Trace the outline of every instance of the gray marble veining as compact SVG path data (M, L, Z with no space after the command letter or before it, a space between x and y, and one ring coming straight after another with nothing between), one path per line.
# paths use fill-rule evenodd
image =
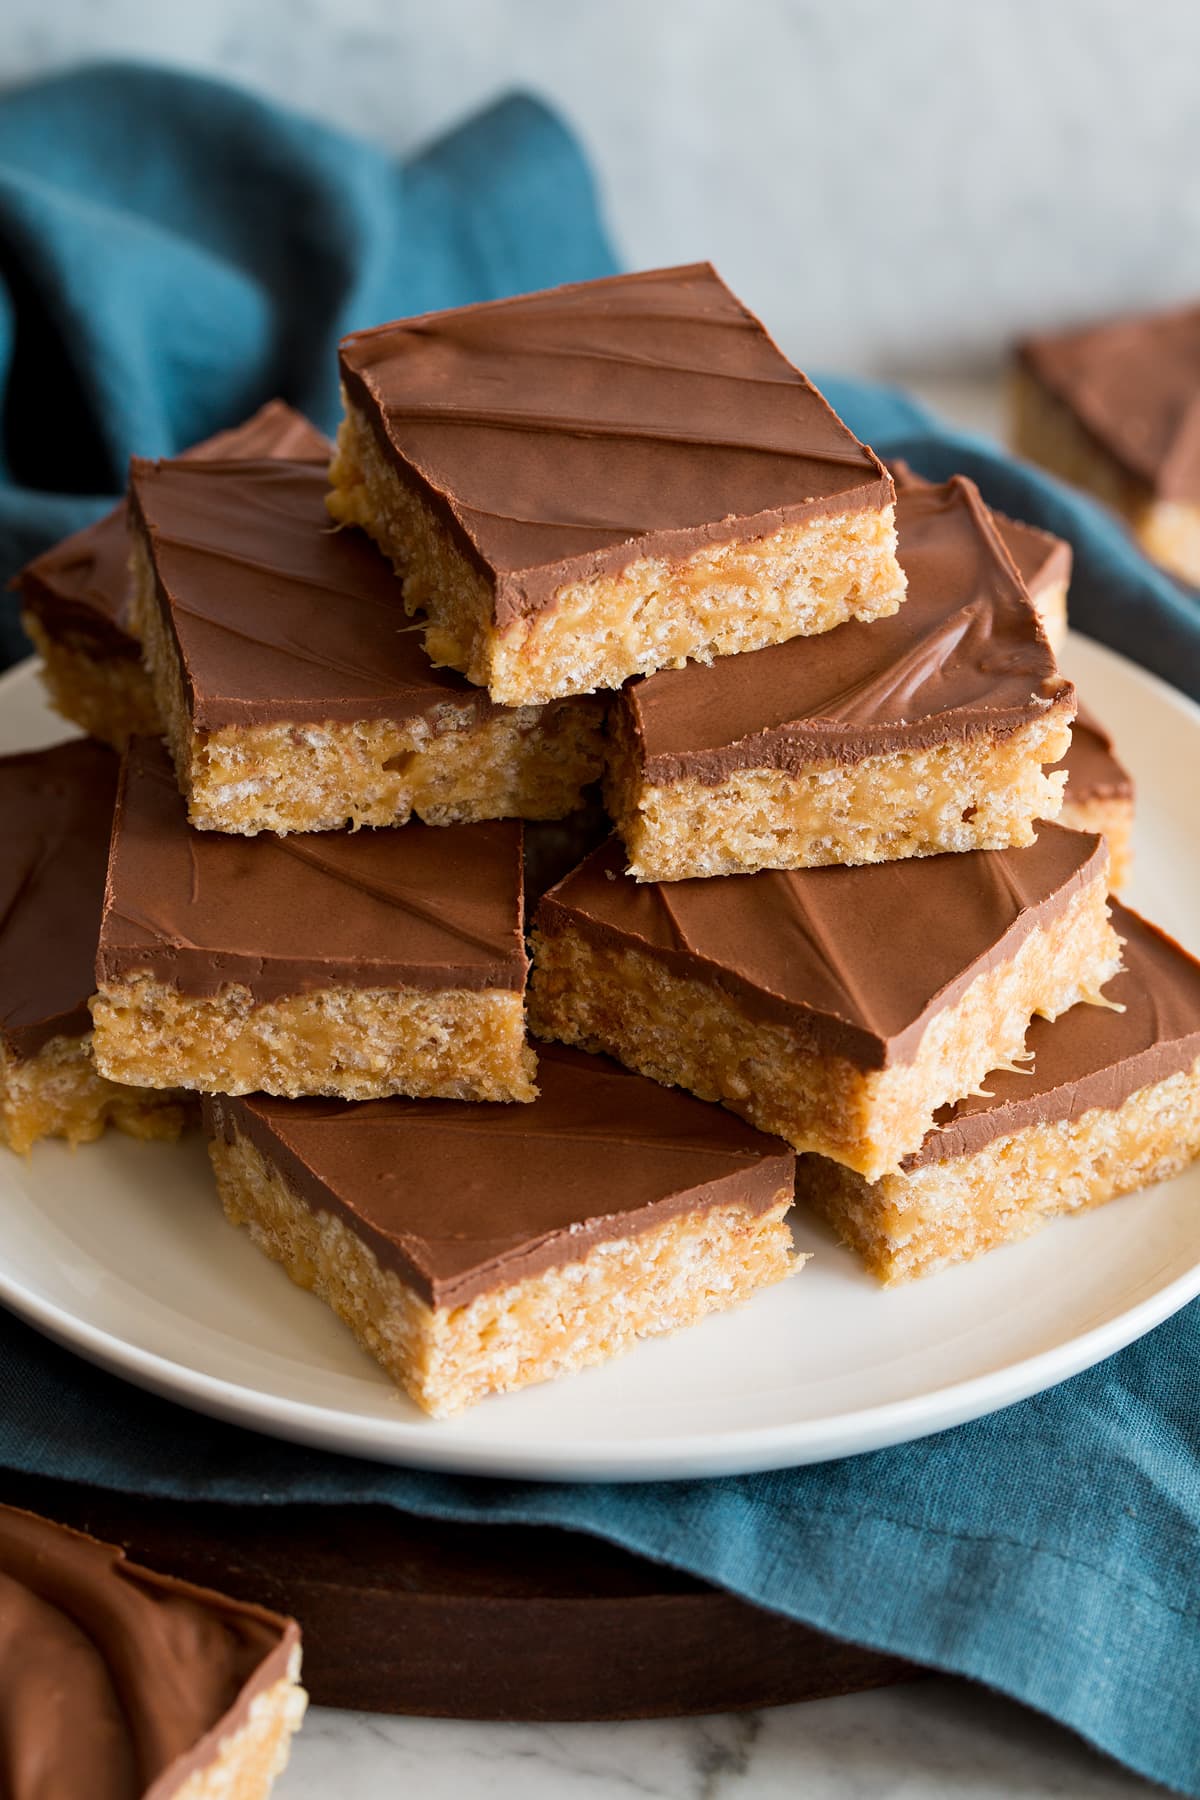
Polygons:
M419 1791L422 1800L742 1800L1016 1800L1147 1800L1157 1789L1112 1765L1065 1732L1004 1701L950 1681L932 1680L862 1695L745 1715L608 1725L506 1726L395 1719L322 1711L311 1713L275 1800L385 1800Z

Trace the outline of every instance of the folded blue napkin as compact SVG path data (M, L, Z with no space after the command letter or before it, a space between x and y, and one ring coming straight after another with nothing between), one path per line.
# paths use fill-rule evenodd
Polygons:
M796 1471L708 1481L580 1486L474 1480L408 1472L298 1448L191 1415L110 1378L0 1313L0 1467L144 1494L259 1503L374 1501L435 1518L558 1526L598 1535L849 1639L978 1679L1059 1719L1147 1776L1200 1796L1200 1303L1096 1369L990 1418L901 1448ZM562 128L529 101L507 101L402 170L369 148L207 83L142 71L89 72L0 101L0 236L7 303L0 354L9 426L0 540L11 562L86 515L86 496L117 491L128 451L167 451L233 420L277 390L330 425L335 338L345 327L388 315L605 271L610 262L584 163ZM967 470L997 506L1068 536L1076 550L1072 622L1200 697L1200 611L1094 505L972 438L950 434L902 394L828 378L822 385L851 425L884 455L903 455L931 476ZM40 439L36 406L49 391L57 424Z
M331 432L340 414L335 344L346 331L389 318L610 273L614 267L586 161L571 135L544 105L519 95L503 99L404 164L364 142L211 80L142 66L106 66L78 71L0 96L0 574L1 583L35 553L108 509L124 488L130 455L169 456L281 396ZM29 651L12 608L0 607L0 665Z

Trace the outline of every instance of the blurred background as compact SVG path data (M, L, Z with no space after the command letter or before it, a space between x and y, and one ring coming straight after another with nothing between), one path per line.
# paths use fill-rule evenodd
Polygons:
M911 380L962 416L991 406L989 382L1013 336L1029 328L1200 293L1200 13L1191 0L1000 0L984 6L948 0L592 0L211 0L183 6L147 0L5 0L6 82L100 56L136 56L222 75L404 151L508 88L522 87L552 101L580 133L597 168L619 254L632 267L710 256L803 364Z

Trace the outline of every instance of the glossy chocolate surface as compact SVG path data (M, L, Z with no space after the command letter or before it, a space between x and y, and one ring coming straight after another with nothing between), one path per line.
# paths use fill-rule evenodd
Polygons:
M114 752L89 739L75 739L44 750L0 757L0 1036L17 1057L29 1058L56 1036L78 1037L92 1030L88 1002L95 990L94 965L103 902L109 842L119 765Z
M958 476L941 487L923 484L901 490L897 502L898 551L908 579L907 599L894 616L867 624L852 621L814 638L800 638L755 652L665 671L628 684L619 703L644 777L651 785L691 778L715 784L737 769L770 768L796 773L813 763L851 763L871 755L923 749L986 735L1003 737L1044 716L1055 705L1073 709L1073 688L1062 677L1033 607L974 484Z
M141 645L129 627L130 592L127 502L123 502L93 525L71 535L26 566L15 579L24 606L33 613L49 633L95 655L139 658ZM326 465L331 449L328 441L308 420L281 401L271 401L240 426L219 433L182 454L189 459L291 458Z
M1095 800L1132 800L1134 796L1134 781L1116 755L1111 735L1095 716L1081 706L1073 723L1071 744L1066 757L1055 767L1067 769L1068 776L1065 797L1067 801L1079 804Z
M193 727L200 731L245 726L336 721L428 719L435 730L445 717L487 719L497 711L485 694L452 671L434 668L401 604L400 589L391 568L360 532L334 530L324 504L325 470L305 462L265 461L133 463L130 502L149 548L162 615L175 644Z
M384 454L494 585L495 619L500 626L546 605L562 584L620 570L642 556L681 559L702 546L758 537L811 518L884 507L892 498L891 480L874 454L859 443L708 264L616 277L388 324L349 335L341 344L341 368L349 404L371 423Z
M0 1506L0 1756L6 1800L167 1800L193 1775L217 1760L222 1740L245 1724L254 1696L284 1678L300 1635L292 1620L139 1567L117 1548L10 1506Z
M1019 356L1028 372L1069 411L1098 446L1159 499L1200 504L1200 305L1166 313L1119 319L1076 330L1030 338L1019 347Z
M1031 598L1036 601L1049 590L1069 583L1074 555L1069 542L1024 521L1015 520L990 507L989 512L998 534L1012 559ZM898 496L907 491L935 485L919 474L901 459L889 465Z
M1112 907L1113 924L1124 943L1124 970L1105 986L1105 997L1122 1011L1081 1004L1052 1022L1038 1018L1031 1024L1026 1047L1034 1056L1028 1073L995 1072L986 1077L987 1096L974 1096L941 1111L920 1149L901 1164L905 1170L971 1153L1024 1127L1075 1119L1094 1109L1115 1109L1136 1092L1192 1067L1200 1057L1200 964L1167 935L1114 900Z
M246 838L190 828L166 751L158 741L138 739L131 747L122 770L97 964L97 983L106 984L145 972L187 994L210 997L232 982L245 986L257 1002L328 988L523 989L526 969L523 935L521 826L515 821L435 828L413 823L396 829Z
M793 1181L794 1161L790 1148L718 1108L629 1072L612 1061L556 1045L538 1045L538 1100L522 1106L394 1099L359 1103L208 1096L204 1114L209 1135L244 1133L310 1205L337 1213L431 1305L448 1307L587 1255L596 1244L645 1232L682 1213L736 1201L755 1211L766 1210Z
M840 1055L869 1070L912 1061L929 1020L959 999L976 977L1008 961L1029 934L1063 912L1081 888L1104 878L1108 857L1099 837L1043 823L1033 847L949 854L860 867L831 867L641 885L624 873L624 849L614 837L541 899L534 925L546 935L570 931L591 942L645 953L681 977L705 982L733 996L751 1017L786 1024L816 1053Z

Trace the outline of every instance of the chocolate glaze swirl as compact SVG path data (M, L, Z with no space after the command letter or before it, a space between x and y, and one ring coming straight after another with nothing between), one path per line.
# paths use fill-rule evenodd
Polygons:
M261 724L428 719L435 731L444 719L483 721L499 711L483 692L452 671L433 668L401 604L399 584L388 564L359 532L333 530L324 505L325 473L314 465L280 460L133 463L130 505L150 551L161 612L176 645L194 724L199 731Z
M859 443L708 264L617 277L384 325L343 339L340 361L348 402L375 426L381 448L494 584L497 623L545 606L563 582L615 571L642 556L682 557L702 545L756 537L810 517L880 507L892 499L891 481L875 454Z
M1068 583L1074 557L1070 544L1049 532L1023 521L1014 520L990 507L990 517L1031 598L1037 600L1047 589ZM902 460L896 459L888 465L898 494L936 485L920 475Z

